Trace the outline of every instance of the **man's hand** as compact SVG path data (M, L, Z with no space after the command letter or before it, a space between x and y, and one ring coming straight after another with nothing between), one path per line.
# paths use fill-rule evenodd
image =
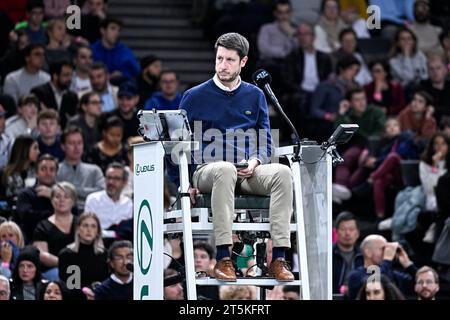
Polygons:
M282 21L284 22L280 22L279 25L282 31L287 34L287 35L291 37L294 36L297 31L296 28L292 27L291 23L288 21Z
M398 242L394 242L392 243L387 243L384 248L383 259L386 260L392 261L395 258L398 247L399 249L399 244Z
M34 116L24 116L24 118L27 123L27 128L32 129L36 128L37 124L37 115L32 115Z
M404 249L400 244L398 247L399 252L398 257L400 263L405 269L409 267L412 263L412 261L410 260L408 255Z
M90 288L86 287L85 286L82 290L82 291L85 295L87 300L95 300L95 293Z
M192 205L195 205L196 201L195 200L195 196L199 194L200 194L200 193L199 189L191 187L189 187L188 191L190 195L190 200Z
M5 241L6 242L2 242L0 246L0 257L2 262L6 263L10 263L12 259L12 247L9 243Z
M432 106L428 106L430 107L427 107L426 111L425 118L428 119L432 118L434 113L434 107Z
M248 161L248 167L245 169L239 170L237 173L239 178L249 178L253 176L254 170L258 165L260 165L259 161L255 159L252 159ZM241 162L245 162L245 160L241 161Z
M444 160L444 154L440 151L438 152L437 152L432 156L432 160L433 166L437 166L438 162L442 160Z
M48 187L43 185L40 185L35 188L35 192L36 191L38 197L44 197L50 199L51 197L51 188Z
M347 100L342 100L339 105L339 114L341 115L345 115L348 111L350 108L350 102Z
M374 157L370 157L365 160L365 167L370 168L374 168L376 163L376 160L378 160Z

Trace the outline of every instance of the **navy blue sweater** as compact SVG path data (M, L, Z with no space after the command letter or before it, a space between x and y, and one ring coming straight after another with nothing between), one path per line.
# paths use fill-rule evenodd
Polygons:
M94 291L95 295L95 300L133 300L133 281L127 284L120 284L116 282L110 277L104 281L97 287L96 287Z
M263 91L253 85L241 80L241 84L235 91L229 92L220 89L211 79L185 92L180 103L180 109L186 110L191 128L194 133L194 140L202 142L200 150L194 153L195 163L199 164L220 161L239 162L243 159L257 158L263 163L268 163L272 152L270 128L267 103ZM178 183L178 170L168 170L171 180ZM236 130L241 130L247 134L238 136ZM199 122L201 120L201 129Z

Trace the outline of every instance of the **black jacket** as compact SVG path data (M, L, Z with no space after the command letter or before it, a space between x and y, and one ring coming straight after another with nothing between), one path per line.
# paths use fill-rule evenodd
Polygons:
M64 128L66 124L68 119L73 116L77 113L78 97L76 93L71 91L67 90L63 95L59 112L61 128ZM58 110L58 108L53 89L49 81L44 84L36 87L31 90L31 93L35 94L40 100L43 103L49 108L56 110Z
M332 258L333 266L333 293L336 294L340 293L340 287L345 284L346 280L344 277L346 273L346 265L343 258L340 254L337 245L333 245L333 254ZM354 251L354 255L352 261L352 265L351 269L348 274L350 274L350 271L354 270L359 267L364 266L364 259L358 247L355 245Z

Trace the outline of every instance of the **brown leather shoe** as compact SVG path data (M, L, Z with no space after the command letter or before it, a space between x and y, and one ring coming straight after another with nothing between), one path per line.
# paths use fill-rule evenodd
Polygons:
M216 279L222 281L228 281L235 282L236 280L236 275L232 260L228 257L226 257L217 262L214 268L214 274Z
M274 278L279 281L292 281L294 280L294 276L290 270L284 258L278 258L270 264L269 271L269 276Z

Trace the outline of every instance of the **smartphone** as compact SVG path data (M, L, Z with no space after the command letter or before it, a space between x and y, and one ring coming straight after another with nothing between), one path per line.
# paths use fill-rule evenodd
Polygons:
M238 171L241 170L248 168L248 163L246 162L242 162L244 163L235 163L234 165Z

